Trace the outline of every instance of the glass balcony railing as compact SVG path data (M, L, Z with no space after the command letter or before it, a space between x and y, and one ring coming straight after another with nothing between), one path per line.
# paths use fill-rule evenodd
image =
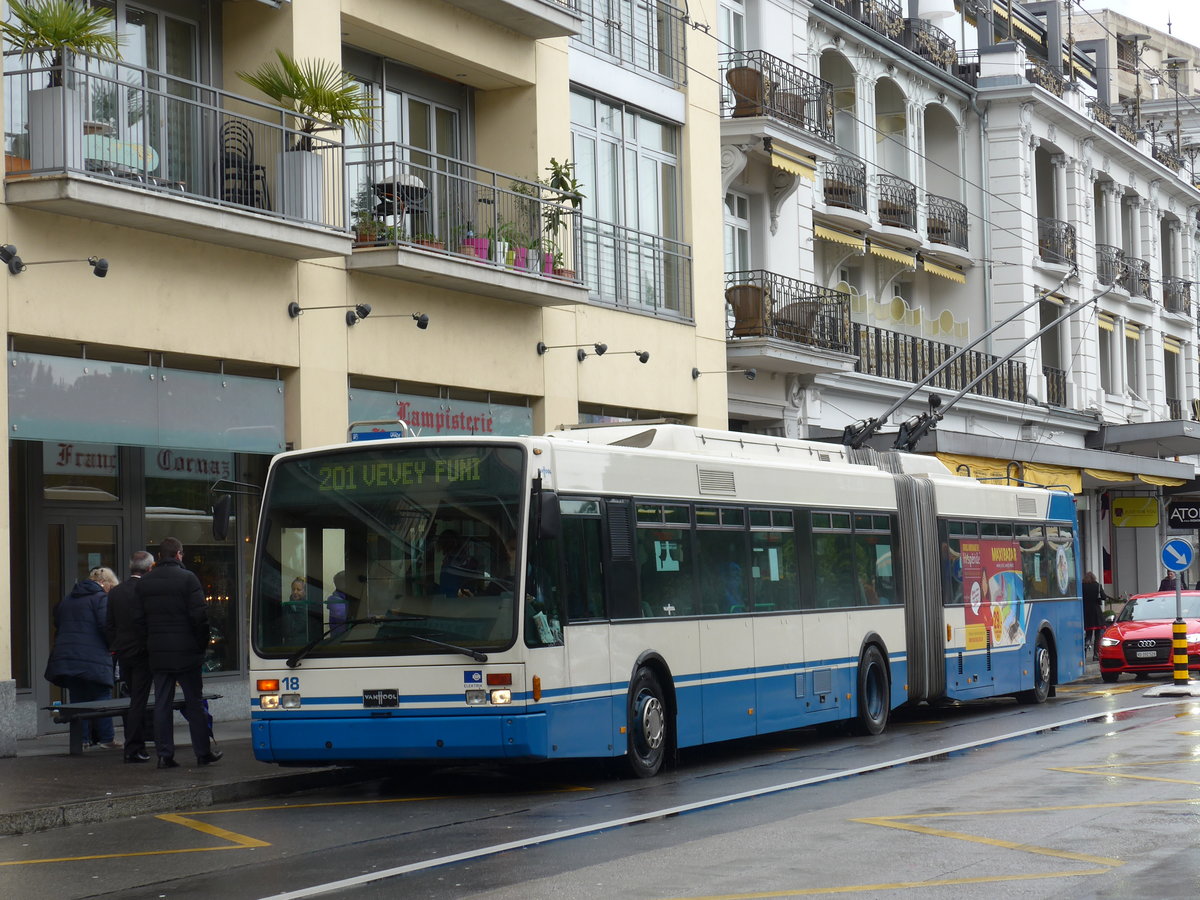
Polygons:
M917 383L925 380L931 372L961 349L957 346L854 322L852 329L852 353L858 356L855 371L908 383ZM971 394L1024 403L1026 394L1026 363L1015 360L1008 360L970 390ZM958 391L962 389L998 361L997 357L975 351L969 351L928 382L929 386Z
M664 78L676 86L687 83L686 13L670 0L644 0L614 3L609 0L574 0L573 7L582 19L582 27L575 43L637 70Z
M692 258L690 245L673 239L584 216L580 221L581 237L580 274L594 301L672 318L691 320L693 316L692 291Z
M67 53L68 64L60 67L28 66L20 55L5 54L5 173L7 180L46 175L78 176L249 211L290 222L346 230L345 182L341 142L294 127L307 121L291 112L202 84L130 64Z
M954 247L964 250L968 249L967 236L967 207L961 202L935 195L927 195L927 232L929 241Z
M580 283L580 211L557 195L550 197L541 185L409 145L388 142L345 147L346 169L352 199L350 213L356 248L408 246L527 273Z
M815 348L832 350L844 353L849 351L849 298L846 294L765 270L748 270L726 273L725 299L732 314L731 338L773 338Z
M783 121L826 141L834 140L832 85L788 62L761 51L740 51L721 55L721 75L726 85L721 94L721 115L726 118L765 116Z

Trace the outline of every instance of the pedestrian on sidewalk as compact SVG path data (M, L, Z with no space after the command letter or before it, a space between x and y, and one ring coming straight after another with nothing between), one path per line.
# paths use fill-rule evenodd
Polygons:
M177 681L183 692L185 717L188 721L192 747L200 766L218 762L224 754L212 750L203 703L202 665L209 637L209 628L203 588L197 576L183 567L183 546L177 538L167 537L161 542L156 567L137 582L138 613L144 623L149 661L155 693L154 736L159 768L177 768L173 731L173 706Z
M56 631L55 641L44 674L47 681L66 690L68 703L112 699L113 661L104 632L107 610L107 591L119 583L114 572L106 566L91 569L88 577L77 581L68 595L56 606L53 614ZM81 719L84 745L115 750L113 722L111 718Z
M1083 605L1084 623L1085 657L1090 654L1093 660L1098 659L1099 643L1103 628L1103 602L1105 598L1103 590L1094 573L1089 571L1084 575L1081 590Z
M138 600L136 590L137 582L154 567L154 555L144 550L138 550L131 555L129 565L130 578L109 591L105 632L108 644L118 662L121 682L127 686L130 703L124 722L124 758L126 763L142 763L150 760L146 750L146 710L151 681L151 675L142 618L137 608Z

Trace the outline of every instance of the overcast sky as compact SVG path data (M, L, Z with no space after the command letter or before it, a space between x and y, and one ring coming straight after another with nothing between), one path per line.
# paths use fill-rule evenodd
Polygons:
M1200 46L1200 0L1083 0L1082 8L1094 11L1107 8L1163 32L1167 32L1167 19L1172 21L1171 34L1189 43ZM1077 4L1072 14L1084 15Z

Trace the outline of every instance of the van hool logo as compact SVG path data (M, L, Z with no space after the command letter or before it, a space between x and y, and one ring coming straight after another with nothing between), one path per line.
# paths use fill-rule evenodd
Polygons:
M363 690L363 707L398 707L398 689L375 689L373 690Z

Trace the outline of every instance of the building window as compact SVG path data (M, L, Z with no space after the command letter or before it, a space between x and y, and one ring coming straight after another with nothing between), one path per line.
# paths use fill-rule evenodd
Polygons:
M1117 52L1117 63L1119 71L1132 73L1136 72L1137 64L1137 41L1118 39L1116 48Z
M685 317L691 317L690 250L676 239L680 229L678 127L652 118L623 104L574 91L571 96L573 151L577 175L587 194L583 224L585 278L598 300Z
M751 269L750 250L750 226L749 217L750 201L747 196L730 191L725 197L724 212L724 249L726 273L744 271Z
M1102 390L1107 394L1114 393L1114 379L1115 355L1114 338L1115 324L1112 316L1101 314L1099 320L1099 371Z
M686 83L685 15L669 0L578 0L578 8L584 25L574 43L599 55L609 57L616 63L659 76L677 85Z
M1142 332L1141 326L1133 323L1126 323L1124 328L1125 338L1125 383L1136 399L1146 402L1143 379L1142 348L1141 336Z

